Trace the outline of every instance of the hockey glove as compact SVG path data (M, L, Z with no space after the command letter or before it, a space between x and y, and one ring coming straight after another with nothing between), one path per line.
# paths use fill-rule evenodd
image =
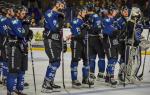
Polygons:
M104 37L102 33L99 33L99 38L101 39L105 38Z
M34 31L30 30L29 31L26 37L27 37L27 40L30 41L33 39L33 32Z
M132 45L133 42L132 39L128 39L126 43L126 45Z

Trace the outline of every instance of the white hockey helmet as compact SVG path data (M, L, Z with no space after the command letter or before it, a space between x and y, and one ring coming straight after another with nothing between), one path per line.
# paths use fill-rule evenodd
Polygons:
M135 17L140 15L140 17L142 13L140 9L141 8L136 7L132 7L131 12L131 14L130 15L134 17Z

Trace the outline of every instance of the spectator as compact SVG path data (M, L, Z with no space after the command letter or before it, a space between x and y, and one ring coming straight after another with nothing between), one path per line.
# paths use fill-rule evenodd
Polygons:
M32 18L34 23L35 23L35 26L39 26L39 21L40 21L42 16L41 13L38 8L37 8L33 6L29 8L29 14Z

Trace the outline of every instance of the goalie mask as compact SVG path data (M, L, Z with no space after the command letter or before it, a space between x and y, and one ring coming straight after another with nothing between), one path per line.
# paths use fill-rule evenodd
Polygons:
M141 19L142 15L142 13L140 9L141 8L136 7L132 7L129 19L130 21L134 21L135 22L136 21L137 22Z

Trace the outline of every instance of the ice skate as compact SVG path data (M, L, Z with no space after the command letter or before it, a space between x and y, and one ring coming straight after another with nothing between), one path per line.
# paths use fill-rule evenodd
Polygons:
M88 88L89 86L90 84L90 88L91 87L94 87L94 82L87 78L84 78L82 81L82 86L86 88Z
M97 81L105 82L103 81L105 81L105 77L103 73L99 72L97 76Z
M78 80L74 80L73 82L72 80L72 88L81 88L81 84Z

